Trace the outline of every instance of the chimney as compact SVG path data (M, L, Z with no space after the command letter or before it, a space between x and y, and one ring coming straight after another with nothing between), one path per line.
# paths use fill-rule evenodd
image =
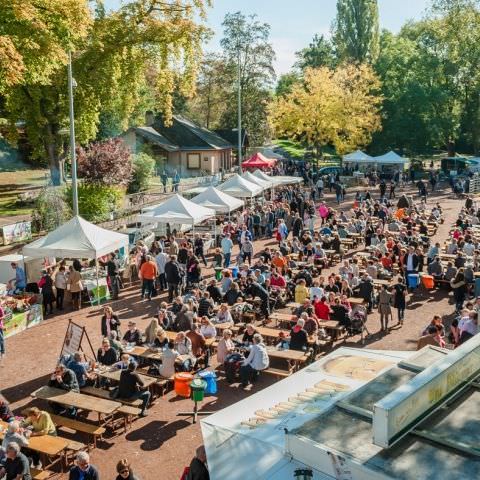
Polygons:
M151 126L154 124L155 116L153 112L151 111L146 111L145 116L145 126Z

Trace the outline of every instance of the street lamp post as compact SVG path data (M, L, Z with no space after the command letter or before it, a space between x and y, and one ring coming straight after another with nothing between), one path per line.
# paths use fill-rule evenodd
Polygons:
M241 167L242 159L242 131L241 127L242 123L241 96L241 49L239 45L238 52L238 151L239 167Z
M70 127L70 148L71 152L72 182L73 208L74 217L79 215L78 202L77 173L76 151L75 142L74 108L73 87L74 89L74 80L72 74L72 70L71 52L68 53L68 85L69 105Z

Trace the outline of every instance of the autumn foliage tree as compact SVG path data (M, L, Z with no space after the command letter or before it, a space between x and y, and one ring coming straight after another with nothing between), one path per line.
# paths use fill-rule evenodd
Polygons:
M269 106L269 117L277 136L293 138L315 147L319 156L322 156L322 149L329 144L340 154L369 144L373 133L380 129L380 117L379 113L382 99L379 94L380 82L370 67L366 65L345 65L333 70L326 67L305 70L303 82L294 84L290 92L273 100Z

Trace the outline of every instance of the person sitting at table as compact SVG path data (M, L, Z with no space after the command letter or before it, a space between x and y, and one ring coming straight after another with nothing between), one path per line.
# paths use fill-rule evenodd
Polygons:
M128 329L124 335L122 339L124 343L137 345L138 346L142 344L142 336L140 331L136 326L136 322L132 321L128 321Z
M427 269L428 274L434 277L434 280L441 280L443 276L444 271L443 266L440 260L440 257L436 256L433 261L428 264Z
M177 333L174 344L174 348L180 355L184 357L183 361L181 365L181 370L187 372L191 370L195 366L196 362L196 358L192 352L192 344L191 340L187 337L185 332L182 331Z
M88 364L85 360L83 353L79 352L76 352L71 360L67 364L67 368L74 372L77 379L78 385L81 389L82 388L87 385L93 385L93 377L89 374L88 369Z
M0 447L0 465L2 462L2 449L4 454L6 453L6 449L9 443L13 442L17 443L21 447L28 447L29 441L27 437L22 433L19 421L14 420L9 423L7 429Z
M227 304L221 304L219 309L214 319L213 318L213 323L226 323L233 324L233 319Z
M112 367L113 367L120 370L126 370L131 362L134 361L132 357L128 354L124 353L120 356L120 360L112 365Z
M223 294L222 293L221 289L219 288L215 279L212 279L206 289L208 291L213 302L218 303L222 301Z
M307 311L302 313L301 318L305 321L304 328L308 335L309 336L315 335L317 333L319 326L317 319L314 316L313 309L311 306Z
M120 325L120 321L117 315L113 313L113 309L108 305L104 307L104 313L101 319L101 333L103 337L109 337L111 331L115 331L118 332Z
M155 337L153 342L152 342L155 348L161 348L161 349L165 348L168 343L168 339L167 335L165 331L162 327L158 327Z
M193 312L189 311L187 306L183 305L182 309L176 316L174 322L174 330L179 331L187 331L192 329L194 321L195 316Z
M447 264L447 268L445 269L444 278L445 280L449 282L455 278L457 274L458 269L454 266L452 262L449 261Z
M202 297L199 302L198 307L198 316L200 317L207 316L207 317L211 315L213 308L214 304L211 298L210 299L210 294L206 289L203 293Z
M118 389L116 393L116 398L132 400L138 399L142 400L140 416L145 417L147 414L146 410L151 396L149 391L143 389L144 385L143 381L136 371L137 366L136 362L133 361L128 364L128 369L121 371Z
M211 338L215 338L217 334L215 326L207 316L203 316L201 319L200 332L203 336L206 339Z
M248 357L243 362L240 368L240 375L241 383L244 388L248 386L248 384L254 381L257 377L260 371L267 369L269 366L269 359L265 344L263 342L263 337L258 333L253 336L253 343L250 349Z
M235 351L235 345L232 339L232 331L229 329L225 329L222 334L222 339L218 342L217 351L217 360L220 365L222 365L228 355ZM253 336L252 339L253 341Z
M316 300L313 304L315 313L318 319L323 320L330 320L330 314L332 310L327 302L327 300L326 296L322 296L321 298Z
M79 392L80 390L76 374L73 371L62 364L58 364L48 383L48 386L68 391ZM76 414L76 409L72 407L65 408L64 406L51 402L51 407L54 412L58 414L66 413L70 416L74 417Z
M159 322L157 317L154 317L150 322L146 329L144 333L145 337L145 343L147 344L151 344L154 342L157 332L159 328L160 327Z
M123 351L123 345L121 341L119 340L117 331L111 331L109 336L108 339L111 347L114 348L117 353L117 356L121 355Z
M14 416L11 410L10 406L8 402L4 396L0 394L0 420L5 422L9 422L13 420Z
M15 442L10 442L6 448L6 457L3 461L3 463L0 467L0 478L4 478L4 480L32 480L28 458L20 451L20 446Z
M238 298L242 296L242 294L239 288L239 284L236 282L232 282L229 288L223 297L223 301L229 305L230 306L232 306L237 302Z
M203 360L206 366L208 366L209 360L208 350L206 347L205 339L200 330L200 326L198 323L194 323L192 329L186 333L186 337L189 338L192 344L192 353L196 358L198 362L201 358Z
M226 269L222 271L222 278L220 282L220 285L222 293L225 294L228 290L233 280L231 277L232 277L231 271Z
M118 358L118 354L116 350L110 345L110 343L107 337L102 340L102 344L97 353L97 359L99 364L107 366L111 366L116 362Z
M279 289L285 289L287 285L287 283L284 277L278 272L274 269L271 274L270 279L270 283L271 287Z
M306 351L308 344L308 334L304 328L305 322L303 318L297 320L296 325L291 329L290 334L290 349L300 351Z
M173 315L177 315L182 309L183 305L183 298L180 296L176 296L170 308L170 310Z
M69 474L69 480L99 480L100 478L98 471L96 467L90 464L90 458L88 452L80 451L76 456L76 465L71 468Z
M32 427L31 437L35 436L39 436L48 435L55 436L57 435L55 425L52 420L49 413L41 410L37 407L32 407L27 410L27 415L25 419L21 422L21 427Z
M331 319L338 321L341 325L346 327L350 324L350 320L347 307L341 303L340 297L336 297L330 307L332 311Z
M247 324L245 331L242 337L242 344L246 345L247 346L251 345L253 342L253 338L254 336L257 332L255 328L252 324Z

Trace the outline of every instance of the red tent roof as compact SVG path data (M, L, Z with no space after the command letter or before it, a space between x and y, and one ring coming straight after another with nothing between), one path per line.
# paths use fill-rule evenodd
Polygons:
M249 159L242 163L242 168L267 168L271 167L276 164L276 159L269 159L260 153L257 152L249 158Z

